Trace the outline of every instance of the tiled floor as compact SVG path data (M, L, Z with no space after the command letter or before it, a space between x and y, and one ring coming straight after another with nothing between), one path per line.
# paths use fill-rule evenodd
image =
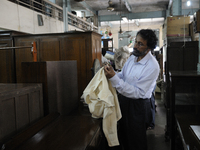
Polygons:
M157 112L155 114L155 128L153 130L149 130L147 131L148 145L148 150L170 150L170 142L165 140L165 132L166 118L166 114L164 105L160 95L160 93L156 93L156 103L157 107L156 108Z

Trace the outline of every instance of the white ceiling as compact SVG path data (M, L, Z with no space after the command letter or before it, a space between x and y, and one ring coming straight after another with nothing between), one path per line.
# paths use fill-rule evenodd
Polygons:
M116 9L113 11L108 11L107 9L109 0L84 0L81 2L77 2L74 0L65 0L69 2L70 2L71 10L77 11L82 10L91 10L94 12L98 12L98 16L110 16L114 15L123 16L123 14L147 13L163 11L166 11L173 0L121 0L121 4L119 0L111 0L112 2L112 6ZM160 18L161 17L157 18L152 17L144 20L139 18L135 19L130 19L129 22L130 24L136 22L140 22L141 25L149 23L150 24L154 23L159 23L163 24L164 22L164 17ZM195 10L199 8L199 0L191 0L191 6L188 7L186 4L187 0L182 0L182 13L186 15L189 15L184 13L184 9L190 9L190 15L193 15L193 9L195 9ZM109 21L101 22L101 26L107 26L108 24L112 24L113 26L118 24L119 26L119 20L117 21ZM56 3L59 3L59 5L62 5L63 0L56 0ZM127 3L129 8L131 8L129 12L128 10L125 3ZM123 20L121 23L124 24ZM145 18L144 15L143 18Z

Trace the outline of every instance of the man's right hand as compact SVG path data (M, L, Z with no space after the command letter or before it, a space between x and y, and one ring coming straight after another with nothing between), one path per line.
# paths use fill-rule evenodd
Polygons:
M105 64L104 67L105 74L107 78L111 78L115 75L115 71L113 69L111 65L107 64Z

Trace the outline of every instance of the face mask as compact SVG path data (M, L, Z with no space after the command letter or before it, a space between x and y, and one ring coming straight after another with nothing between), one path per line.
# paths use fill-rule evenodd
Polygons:
M142 52L141 53L138 49L137 51L137 48L133 48L134 50L132 54L137 57L146 55L146 54L148 50L149 49L147 49Z

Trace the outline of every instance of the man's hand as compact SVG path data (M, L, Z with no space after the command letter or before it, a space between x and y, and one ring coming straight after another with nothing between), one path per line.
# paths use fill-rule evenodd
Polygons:
M107 78L112 78L115 74L115 73L111 65L107 64L105 64L104 67L105 74Z

